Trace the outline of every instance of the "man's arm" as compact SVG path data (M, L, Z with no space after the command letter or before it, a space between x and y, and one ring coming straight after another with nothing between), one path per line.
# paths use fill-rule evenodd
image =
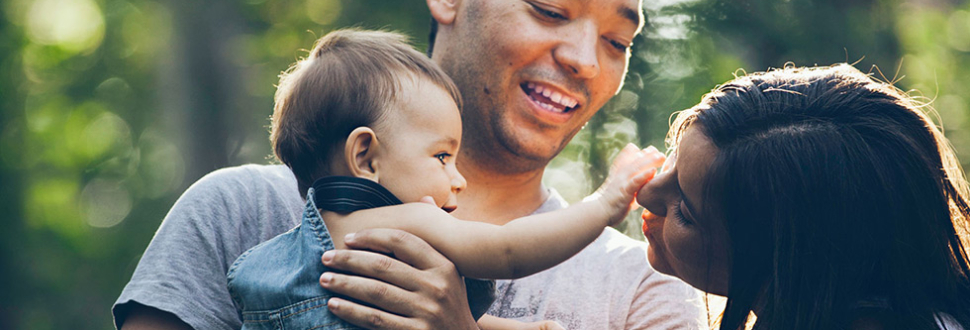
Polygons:
M345 299L333 298L327 303L331 312L350 323L369 329L479 329L469 310L463 282L453 264L424 241L413 235L403 231L390 229L374 229L359 232L345 242L346 246L359 250L336 250L325 253L322 259L326 266L360 275L325 273L321 276L321 286L333 292L376 307L368 307Z
M173 314L159 310L155 308L146 306L139 304L134 304L128 312L128 316L125 322L122 326L121 330L192 330L191 327Z
M302 202L296 190L296 182L284 166L245 166L220 170L209 174L192 185L179 199L166 216L141 258L133 274L112 309L117 328L127 327L133 315L147 312L152 316L163 312L196 329L238 329L242 322L231 300L226 283L226 272L231 262L242 252L266 238L291 228L298 216ZM154 317L142 320L154 321L170 319Z

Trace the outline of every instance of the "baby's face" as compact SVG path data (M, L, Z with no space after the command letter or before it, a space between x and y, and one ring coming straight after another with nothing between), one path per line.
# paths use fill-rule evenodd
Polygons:
M457 208L457 193L464 189L466 184L465 180L456 168L455 160L460 146L462 130L459 110L447 91L426 79L418 79L415 83L406 78L400 91L402 96L397 109L391 109L385 117L377 135L382 148L380 154L377 158L379 173L378 182L404 202L418 202L423 196L432 196L437 205L449 212Z

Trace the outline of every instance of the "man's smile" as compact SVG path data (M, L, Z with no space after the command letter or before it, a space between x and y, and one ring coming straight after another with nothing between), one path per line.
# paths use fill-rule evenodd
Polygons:
M579 107L579 102L576 98L572 97L552 86L540 83L532 82L525 82L520 85L523 91L527 95L540 107L546 110L558 113L566 113Z

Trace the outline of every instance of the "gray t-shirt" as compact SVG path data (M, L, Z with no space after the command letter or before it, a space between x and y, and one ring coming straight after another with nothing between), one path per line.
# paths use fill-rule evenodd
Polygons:
M165 218L139 262L131 279L112 308L116 326L123 322L131 305L137 303L172 313L195 329L239 329L241 322L227 290L225 275L230 265L242 252L298 225L303 204L295 179L289 169L281 165L246 165L216 171L199 180L184 193ZM556 320L568 329L703 329L706 322L702 301L696 291L680 281L655 272L646 261L646 244L629 238L609 227L596 241L577 255L554 268L518 280L500 281L498 299L488 314L525 321ZM536 212L545 212L565 207L566 203L555 192Z

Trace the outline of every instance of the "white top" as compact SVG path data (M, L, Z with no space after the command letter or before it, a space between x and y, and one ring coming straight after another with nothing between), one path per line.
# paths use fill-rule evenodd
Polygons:
M280 165L247 165L215 171L196 182L179 199L165 218L141 259L131 279L112 308L116 326L124 320L131 304L135 302L172 313L196 329L239 329L241 322L227 290L225 275L230 265L242 252L298 225L303 205L294 176L287 167ZM645 243L631 239L608 227L596 241L576 256L553 268L522 279L499 282L498 300L488 312L493 315L526 321L552 319L570 329L706 329L703 304L697 291L680 281L656 272L648 265ZM537 212L543 212L565 207L566 203L553 191L551 196Z

